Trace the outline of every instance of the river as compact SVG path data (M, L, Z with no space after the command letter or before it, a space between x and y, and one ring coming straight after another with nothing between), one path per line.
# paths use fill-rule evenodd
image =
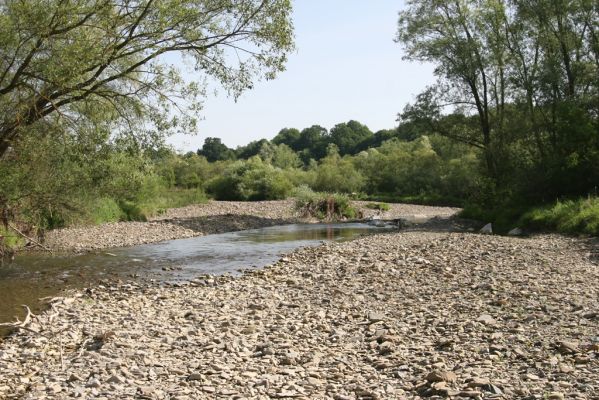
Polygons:
M340 241L352 239L360 235L386 230L362 223L341 224L301 224L285 225L197 237L76 255L71 253L53 254L32 252L17 255L11 262L5 261L0 267L0 322L9 321L24 313L22 305L28 305L34 310L39 310L41 306L40 298L59 295L64 289L89 287L99 284L107 284L119 280L125 281L171 283L188 281L202 274L238 274L241 269L262 267L276 261L281 255L302 247L319 245L322 241Z

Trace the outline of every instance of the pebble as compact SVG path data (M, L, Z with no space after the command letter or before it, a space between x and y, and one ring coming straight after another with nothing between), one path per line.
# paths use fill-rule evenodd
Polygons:
M127 282L69 294L50 311L33 319L27 330L20 330L0 342L0 398L43 399L95 398L190 399L233 398L376 399L469 398L596 399L599 364L593 345L598 343L599 319L584 317L599 306L599 271L586 256L588 240L549 235L518 238L453 232L407 231L295 250L281 257L288 260L238 276L202 277L215 285L171 287Z

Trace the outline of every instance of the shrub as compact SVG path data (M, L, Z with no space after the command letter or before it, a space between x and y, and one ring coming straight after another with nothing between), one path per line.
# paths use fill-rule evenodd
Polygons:
M90 210L90 218L92 223L97 224L108 222L117 222L126 219L126 215L119 205L114 199L110 198L103 197L96 200L93 203Z
M304 216L308 216L315 217L321 220L353 219L359 217L359 213L352 207L348 196L340 194L318 193L305 186L296 189L294 194L296 199L296 209L300 211Z
M253 157L247 161L238 161L229 166L222 175L214 178L207 182L206 189L213 197L219 200L270 200L283 199L287 197L291 191L293 187L292 183L286 178L286 173L282 170L265 163L258 157Z

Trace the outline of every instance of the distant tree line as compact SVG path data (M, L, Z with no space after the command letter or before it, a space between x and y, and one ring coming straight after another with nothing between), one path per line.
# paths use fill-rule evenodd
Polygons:
M197 154L205 157L209 162L239 159L248 159L259 154L263 149L274 145L279 146L284 145L286 149L293 151L306 166L311 160L318 161L327 155L327 150L330 145L335 145L340 156L353 155L370 148L379 147L383 142L395 138L402 140L413 140L426 133L421 131L416 131L412 123L405 123L396 128L380 130L374 133L365 125L355 120L350 120L349 122L336 124L330 131L320 125L313 125L301 130L294 128L282 128L272 140L261 139L236 148L228 148L218 137L207 137L204 141L203 147L197 150Z

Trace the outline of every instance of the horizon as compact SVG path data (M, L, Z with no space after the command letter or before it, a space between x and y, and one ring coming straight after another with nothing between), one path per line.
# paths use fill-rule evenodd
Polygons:
M323 4L294 1L293 19L295 27L296 51L290 55L285 70L273 80L257 82L253 89L242 94L237 102L223 93L205 98L196 135L175 135L167 138L166 143L183 153L201 148L206 137L217 137L230 148L235 148L260 139L271 139L283 128L303 129L313 125L320 125L329 130L336 124L355 120L367 126L372 132L398 127L397 114L421 91L434 80L432 65L403 61L401 45L394 42L398 15L404 3L387 0L366 4L357 0L334 0ZM335 15L331 19L324 15Z

